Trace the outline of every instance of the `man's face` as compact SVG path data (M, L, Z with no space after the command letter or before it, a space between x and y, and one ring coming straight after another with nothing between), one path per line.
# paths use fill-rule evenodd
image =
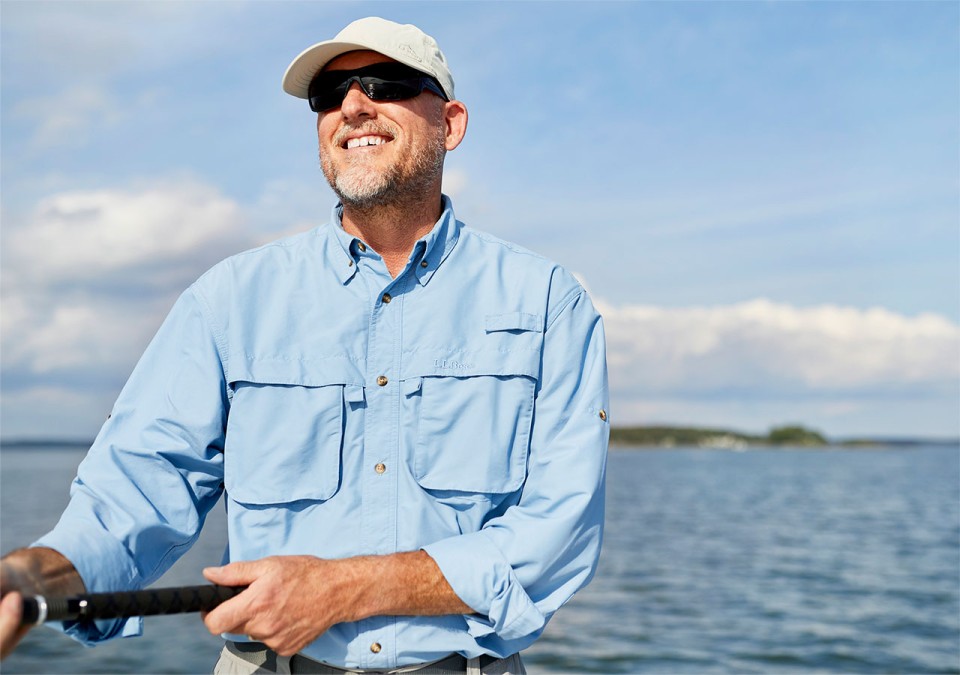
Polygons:
M391 204L419 196L434 187L439 187L445 150L444 101L426 90L415 98L399 101L373 101L353 82L340 107L318 114L318 133L321 167L328 182L344 204L361 207ZM324 70L352 70L376 63L392 61L387 57L373 51L356 51L339 56L328 64Z

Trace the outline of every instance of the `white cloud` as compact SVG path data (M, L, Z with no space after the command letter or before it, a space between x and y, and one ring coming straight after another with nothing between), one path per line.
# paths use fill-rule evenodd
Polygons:
M943 317L930 314L908 317L881 308L861 309L828 305L803 308L761 299L725 306L676 308L648 306L611 306L598 303L607 329L611 386L615 397L626 402L632 399L723 397L743 399L920 395L941 396L953 391L960 380L960 327Z
M27 216L6 216L3 230L0 340L3 346L3 436L48 434L59 435L92 435L102 420L98 411L107 408L178 295L210 266L229 255L262 243L263 234L249 224L257 216L257 207L244 207L203 182L181 179L141 183L125 189L79 190L59 192L41 200ZM63 418L53 426L47 424L51 405ZM92 400L85 406L59 406L58 401Z
M18 222L3 223L2 316L4 394L13 406L20 391L25 396L40 386L64 387L100 397L105 388L115 393L179 293L215 262L257 243L241 206L203 183L182 180L139 185L133 188L61 192L42 200L30 215Z
M2 416L0 423L5 438L38 436L92 438L120 389L172 301L159 298L131 298L118 300L109 296L86 293L61 294L34 288L11 293L5 286L2 302L2 355L3 359Z
M674 422L728 425L760 430L776 422L793 421L866 427L881 408L892 429L913 429L905 413L947 433L958 425L946 412L956 401L960 370L960 326L937 314L906 316L882 308L866 309L828 305L801 307L760 299L737 304L705 307L670 307L597 303L606 323L613 409L618 423ZM265 231L250 225L286 204L308 201L308 189L296 183L276 182L245 207L205 183L183 179L134 185L130 188L59 192L42 200L26 217L7 218L3 228L2 320L4 394L7 410L30 410L30 402L49 388L92 396L99 406L117 390L177 295L208 267L228 255L258 243Z
M106 374L119 377L128 372L137 359L171 303L167 298L119 302L108 297L96 296L65 298L63 302L34 303L25 296L12 296L3 300L3 357L5 367L40 376L74 373L96 373L98 378Z
M15 223L4 231L4 283L15 286L31 285L45 288L59 284L84 285L135 275L152 287L168 288L187 283L207 266L228 254L245 247L252 241L243 212L237 204L211 187L197 182L182 181L138 187L130 190L110 189L59 193L42 200L25 223Z

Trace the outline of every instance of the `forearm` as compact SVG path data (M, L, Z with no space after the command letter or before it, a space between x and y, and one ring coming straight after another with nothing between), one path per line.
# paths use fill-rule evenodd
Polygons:
M56 550L43 547L17 549L3 557L0 567L0 592L5 595L9 591L15 590L25 594L33 594L49 596L67 596L85 593L85 586L78 572L71 562Z
M54 549L38 547L15 550L0 560L0 594L4 599L0 606L0 659L5 658L13 650L31 627L21 625L22 602L16 593L24 595L65 596L85 593L85 586L78 572L69 560Z
M457 596L432 558L422 550L381 556L364 556L345 559L337 562L344 567L346 579L351 579L357 591L353 620L382 615L425 615L470 614L475 612Z
M311 556L276 556L253 561L243 561L203 570L207 580L217 584L249 587L241 594L225 602L205 616L204 622L212 634L245 634L264 643L284 656L296 653L335 624L384 615L421 615L470 614L474 611L462 602L449 585L433 559L423 551L380 556L363 556L341 559L323 559Z

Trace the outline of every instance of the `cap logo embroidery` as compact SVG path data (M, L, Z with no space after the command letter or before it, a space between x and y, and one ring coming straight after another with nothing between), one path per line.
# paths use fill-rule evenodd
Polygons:
M417 61L422 63L422 60L418 53L407 43L402 43L398 46L398 50L411 57Z

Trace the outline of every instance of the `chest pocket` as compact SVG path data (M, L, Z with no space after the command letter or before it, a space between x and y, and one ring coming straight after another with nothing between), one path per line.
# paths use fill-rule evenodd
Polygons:
M260 360L254 359L241 362L231 359L230 385L233 395L228 421L224 456L225 486L230 499L244 504L265 505L307 500L320 501L330 499L339 489L346 390L361 386L351 363L336 361L311 365L298 361Z
M409 362L402 385L407 399L416 408L418 417L413 462L414 475L421 487L431 490L482 493L507 493L517 491L524 482L537 383L540 369L541 322L531 321L528 313L487 317L488 341L479 349L458 350L445 357L425 358L419 354Z

